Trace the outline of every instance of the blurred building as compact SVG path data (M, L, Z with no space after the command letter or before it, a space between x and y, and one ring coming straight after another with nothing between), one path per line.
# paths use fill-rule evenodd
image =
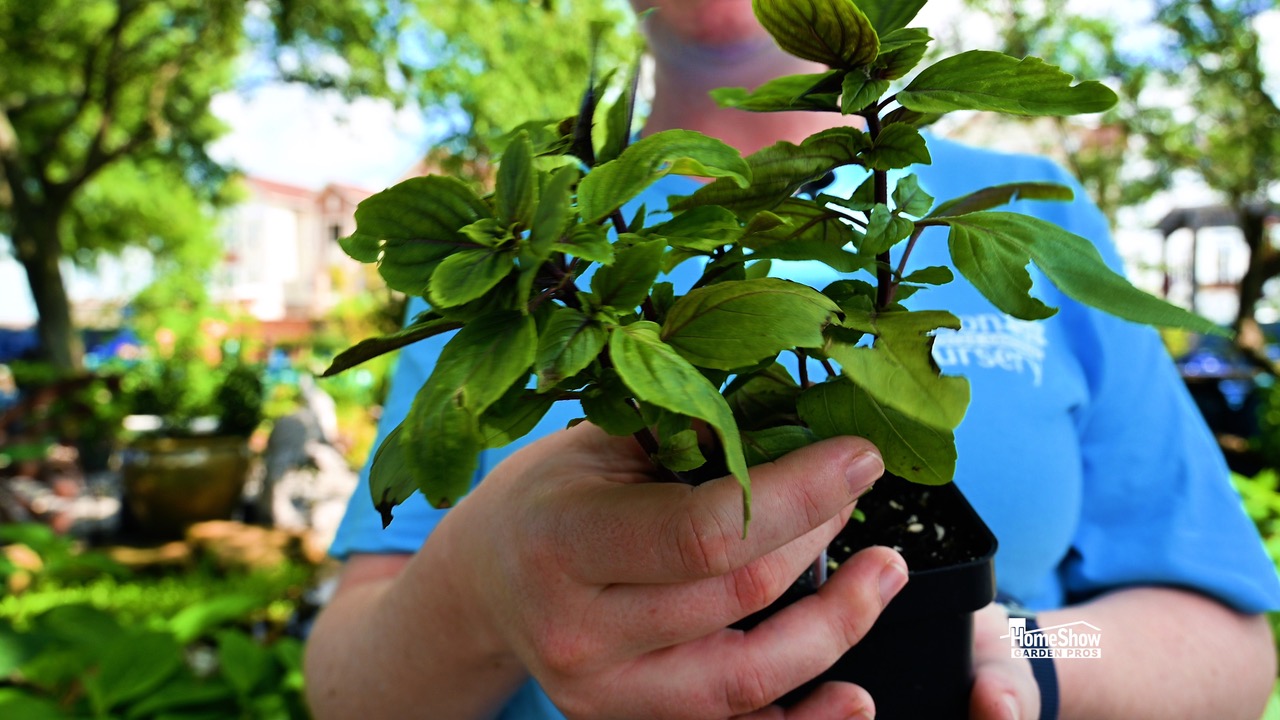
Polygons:
M1176 207L1155 224L1163 239L1163 296L1224 324L1233 322L1239 307L1238 287L1248 268L1250 253L1238 224L1240 220L1232 208L1221 204ZM1280 249L1280 206L1270 203L1255 203L1246 208L1250 214L1260 218L1268 238L1268 245L1261 250L1272 256ZM1276 298L1273 280L1256 312L1261 323L1273 323L1280 319L1276 308L1267 302Z
M294 340L307 336L313 322L325 316L342 297L363 291L374 281L366 267L346 256L337 242L354 231L354 212L358 203L372 194L370 190L333 183L316 190L251 176L245 180L249 193L248 199L228 211L224 220L225 253L215 276L214 300L236 306L263 323L263 332L271 341Z

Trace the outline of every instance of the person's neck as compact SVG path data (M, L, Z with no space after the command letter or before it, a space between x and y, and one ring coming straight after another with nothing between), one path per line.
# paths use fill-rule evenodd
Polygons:
M743 86L754 88L765 79L790 74L822 72L823 68L777 53L744 53L744 57L726 63L723 58L683 58L677 63L657 61L654 78L655 90L653 104L644 128L645 135L671 129L694 130L723 141L746 155L780 141L798 143L813 133L836 126L858 124L858 119L833 113L811 112L757 113L721 107L708 95L711 90L721 87Z

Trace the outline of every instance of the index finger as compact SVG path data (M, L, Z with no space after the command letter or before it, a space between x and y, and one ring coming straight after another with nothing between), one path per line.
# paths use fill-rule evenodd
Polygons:
M552 536L564 567L575 579L590 584L682 582L727 574L809 532L842 512L883 473L883 462L873 444L860 438L844 437L825 440L793 452L776 461L751 468L753 521L744 538L742 490L734 478L724 477L695 487L674 483L595 482L573 496L573 503L559 509L557 531Z

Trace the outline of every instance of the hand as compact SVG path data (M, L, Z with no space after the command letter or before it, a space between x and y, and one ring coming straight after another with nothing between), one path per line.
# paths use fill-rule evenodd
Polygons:
M1040 693L1028 659L1012 657L1008 640L999 638L1008 634L1008 614L1002 606L993 603L977 612L974 620L975 648L974 652L975 680L971 695L970 716L972 720L1037 720L1040 712Z
M475 642L491 644L497 662L518 659L568 717L759 718L847 718L872 715L872 700L858 687L841 683L824 684L809 700L785 712L768 703L826 669L864 635L884 606L906 582L905 562L887 547L866 549L844 564L817 593L785 609L750 631L726 629L729 624L769 605L796 579L847 522L855 500L882 474L883 464L873 446L855 437L823 441L751 470L753 497L750 531L742 537L742 491L732 477L694 486L656 482L653 465L631 438L614 438L585 423L532 444L495 468L481 485L446 517L431 539L459 592L468 593L481 620Z

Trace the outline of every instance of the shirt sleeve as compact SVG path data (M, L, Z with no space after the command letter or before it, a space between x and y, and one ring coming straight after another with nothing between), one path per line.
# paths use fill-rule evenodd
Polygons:
M1062 305L1089 388L1088 401L1075 411L1083 462L1083 507L1070 551L1059 569L1068 601L1079 601L1121 586L1154 585L1182 587L1212 596L1243 612L1258 612L1280 608L1280 580L1232 484L1223 456L1156 331L1064 300ZM1107 219L1088 201L1079 200L1041 214L1077 234L1094 240L1107 263L1119 272L1123 266L1109 236ZM1081 187L1055 164L1054 179L1074 187L1078 198L1087 197Z

